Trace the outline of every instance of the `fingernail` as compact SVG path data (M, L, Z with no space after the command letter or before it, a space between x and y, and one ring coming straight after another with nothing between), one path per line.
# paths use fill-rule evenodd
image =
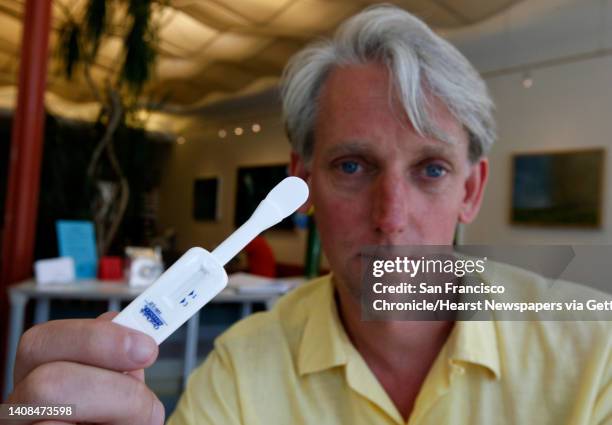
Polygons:
M145 335L135 334L131 334L129 338L129 353L130 359L136 363L146 363L154 354L156 347L155 342L149 337Z

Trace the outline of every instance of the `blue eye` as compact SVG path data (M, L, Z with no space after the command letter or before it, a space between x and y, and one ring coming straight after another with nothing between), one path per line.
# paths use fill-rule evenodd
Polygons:
M425 173L428 178L438 178L442 176L446 173L446 171L441 165L437 164L428 164L425 169Z
M353 161L345 161L341 163L341 167L342 171L348 174L353 174L358 171L359 165L357 162Z

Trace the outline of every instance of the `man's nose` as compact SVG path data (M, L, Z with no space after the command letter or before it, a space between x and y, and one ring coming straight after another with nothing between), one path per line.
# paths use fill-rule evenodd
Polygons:
M409 217L408 205L409 207L410 188L404 177L396 173L380 174L374 186L372 213L373 224L377 233L386 236L395 236L403 233L408 225Z

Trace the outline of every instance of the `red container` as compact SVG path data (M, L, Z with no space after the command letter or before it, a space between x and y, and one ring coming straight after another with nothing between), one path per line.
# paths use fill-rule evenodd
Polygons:
M123 280L123 259L118 256L106 256L101 258L99 262L98 273L98 278L101 280Z

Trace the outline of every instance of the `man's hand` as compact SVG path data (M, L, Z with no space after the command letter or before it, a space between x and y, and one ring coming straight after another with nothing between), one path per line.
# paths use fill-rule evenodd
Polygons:
M118 313L106 313L96 319L52 321L29 329L21 338L16 359L14 375L15 388L6 402L39 405L62 404L75 406L75 414L70 423L86 422L119 425L163 425L164 411L162 404L144 382L144 369L154 362L158 354L158 347L153 339L144 334L109 322Z

